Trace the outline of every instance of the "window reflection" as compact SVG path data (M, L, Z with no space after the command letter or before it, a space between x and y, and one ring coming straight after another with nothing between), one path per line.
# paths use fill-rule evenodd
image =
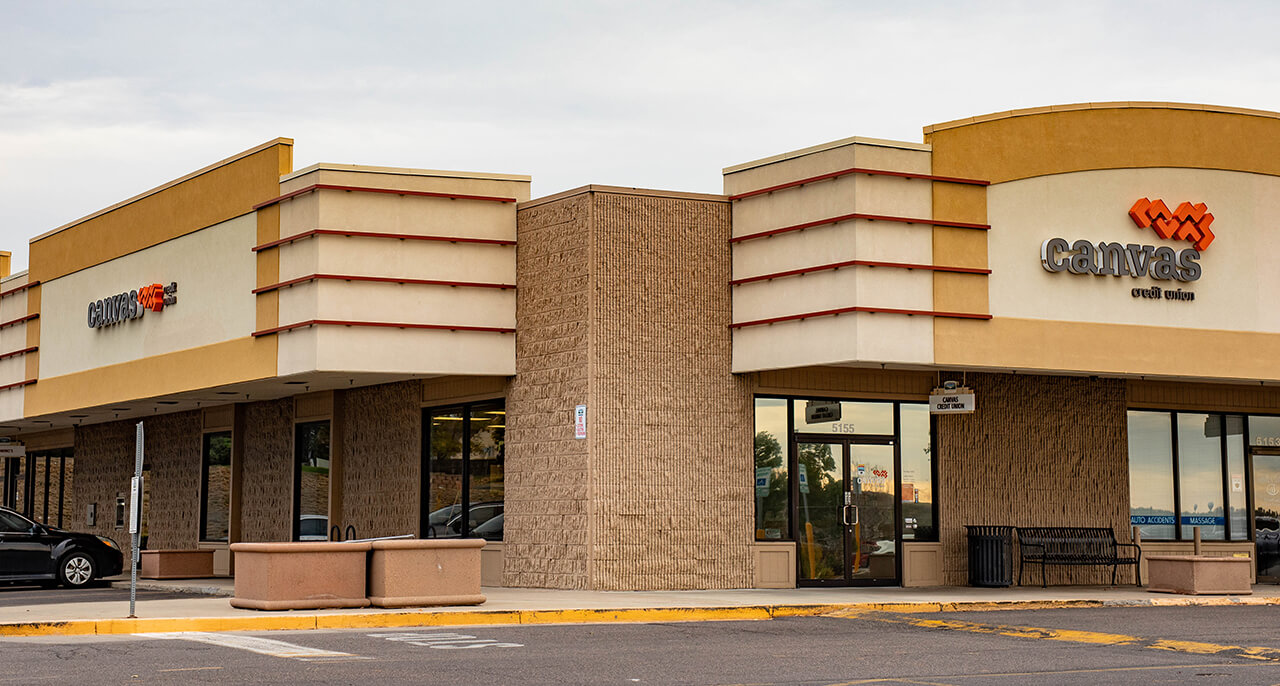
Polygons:
M909 540L936 541L938 535L933 519L932 456L930 412L926 404L901 403L900 408L901 455L901 492L903 519L903 538Z
M229 529L229 513L231 470L231 432L205 433L203 440L202 498L201 505L201 541L227 541Z
M503 532L504 462L505 411L501 403L497 404L471 406L469 412L469 498L468 535L493 540L501 540Z
M757 398L755 402L754 475L754 491L756 507L756 540L776 540L790 538L788 505L789 499L788 467L790 442L787 433L787 399Z
M460 526L454 529L451 525L459 524L462 504L463 447L464 417L460 410L430 415L430 422L428 528L422 533L426 537L447 537L460 535Z
M1221 439L1223 432L1223 421L1220 415L1181 413L1177 415L1178 435L1178 457L1182 535L1186 540L1193 537L1193 527L1200 526L1202 538L1208 540L1221 540L1225 538L1225 518L1224 514Z
M806 399L796 399L793 404L795 431L800 433L880 435L894 435L893 404L885 402L861 402Z
M295 474L294 495L298 517L295 540L308 541L328 540L329 481L330 469L330 421L301 422L295 426Z
M481 537L490 540L503 540L505 465L504 451L506 418L503 400L464 405L460 408L429 410L424 413L424 440L427 445L428 459L424 500L427 514L421 524L422 536L432 538Z
M1143 539L1175 539L1175 529L1171 424L1172 414L1165 412L1128 411L1129 482L1131 523L1139 527Z
M1228 483L1227 493L1230 524L1230 536L1232 540L1248 540L1249 536L1247 497L1245 491L1245 467L1244 420L1242 416L1229 414L1226 418L1227 434L1227 455Z

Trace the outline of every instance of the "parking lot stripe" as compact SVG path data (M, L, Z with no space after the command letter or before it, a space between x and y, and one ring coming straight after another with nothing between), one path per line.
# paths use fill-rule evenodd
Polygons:
M185 640L258 653L275 657L309 659L318 658L355 657L349 653L307 647L276 640L240 634L231 634L196 632L169 632L163 633L137 634L141 638L168 639Z
M909 625L927 629L957 631L1040 640L1048 640L1111 646L1129 646L1151 649L1194 654L1228 656L1263 661L1280 661L1280 649L1265 647L1250 647L1226 645L1085 631L980 623L949 620L928 619L915 616L875 611L838 611L828 616Z

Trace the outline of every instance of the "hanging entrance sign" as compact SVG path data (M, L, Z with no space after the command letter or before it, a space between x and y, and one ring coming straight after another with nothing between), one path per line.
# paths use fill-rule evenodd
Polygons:
M945 387L935 389L930 393L929 402L931 414L964 414L973 413L976 409L976 396L973 390L967 387L950 385L955 382L950 382Z
M805 408L805 415L807 424L813 424L829 422L838 422L842 417L842 412L841 403L837 401L830 402L826 401L807 401Z

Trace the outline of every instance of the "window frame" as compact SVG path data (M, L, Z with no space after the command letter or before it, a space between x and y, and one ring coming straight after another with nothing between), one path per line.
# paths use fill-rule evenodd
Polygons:
M470 513L471 501L471 424L472 414L478 406L481 410L487 406L507 412L506 396L441 405L423 406L420 413L421 425L420 486L418 537L423 538L430 529L429 517L435 506L431 501L431 468L432 450L431 431L433 416L458 413L462 419L460 452L462 457L459 507L459 538L471 538ZM504 486L506 473L505 468L505 425L504 421L502 457ZM505 487L502 507L505 514Z
M311 418L302 421L294 420L293 425L293 439L292 462L293 479L291 536L290 540L296 542L300 541L301 531L301 504L302 466L299 459L299 449L298 442L300 427L313 424L327 424L329 429L328 460L332 471L332 439L333 421L331 417ZM333 524L330 522L332 505L332 481L329 485L329 491L326 495L326 537L331 536Z
M219 429L215 430L203 431L201 435L201 453L200 513L198 541L202 543L230 543L231 516L230 509L231 504L230 489L228 489L227 514L227 537L223 539L207 539L208 498L209 454L209 448L211 439L224 433L230 443L228 447L229 452L227 466L230 470L232 460L231 447L234 443L233 429Z

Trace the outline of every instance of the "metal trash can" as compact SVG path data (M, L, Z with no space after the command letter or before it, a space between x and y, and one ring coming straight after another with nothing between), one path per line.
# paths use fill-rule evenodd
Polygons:
M989 587L1009 587L1012 583L1013 570L1012 557L1012 537L1013 527L1009 526L967 526L969 583L972 586Z

